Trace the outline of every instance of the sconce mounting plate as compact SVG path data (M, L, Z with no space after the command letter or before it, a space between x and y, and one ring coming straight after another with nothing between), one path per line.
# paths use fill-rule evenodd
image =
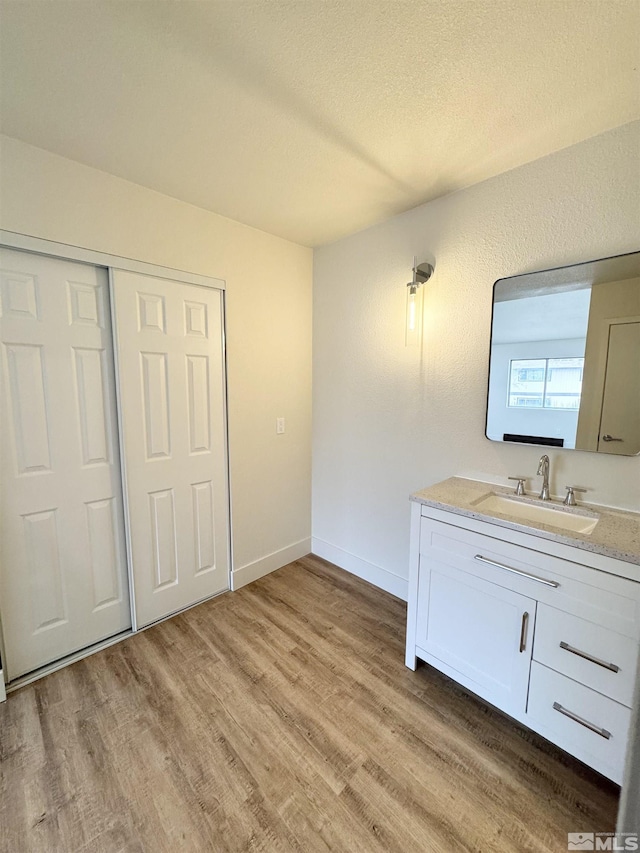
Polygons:
M417 265L414 269L415 282L422 284L429 280L432 275L434 271L434 267L428 262L424 262Z

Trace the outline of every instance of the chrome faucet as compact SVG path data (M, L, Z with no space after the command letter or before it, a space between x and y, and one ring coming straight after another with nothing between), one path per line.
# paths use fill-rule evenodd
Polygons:
M542 475L543 479L542 488L539 497L541 500L546 501L550 500L549 481L550 460L548 455L543 455L540 459L537 471L537 475Z

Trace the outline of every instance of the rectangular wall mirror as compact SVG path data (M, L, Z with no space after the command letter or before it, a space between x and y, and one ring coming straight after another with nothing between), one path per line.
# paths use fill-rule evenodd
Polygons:
M579 264L501 279L494 284L486 433L490 440L625 455L640 454L640 251Z

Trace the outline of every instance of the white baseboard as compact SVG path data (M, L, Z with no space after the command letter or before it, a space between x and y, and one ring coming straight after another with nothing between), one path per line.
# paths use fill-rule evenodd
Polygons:
M329 561L341 568L392 594L406 602L408 598L408 580L397 575L383 568L362 559L331 544L314 537L311 540L311 549L312 553Z
M231 589L235 591L248 584L310 553L311 549L311 538L306 538L239 568L231 572Z

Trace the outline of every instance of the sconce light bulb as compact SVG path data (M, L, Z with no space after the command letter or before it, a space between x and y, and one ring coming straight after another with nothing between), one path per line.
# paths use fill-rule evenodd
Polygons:
M423 290L422 286L431 276L433 272L433 264L426 262L417 265L417 260L414 256L413 270L413 278L407 285L405 329L405 346L421 346L422 340L423 314Z
M405 332L405 344L408 346L418 345L420 341L422 321L422 294L419 282L413 281L407 285L406 321Z
M409 293L409 308L408 325L409 331L413 332L416 327L416 287L411 287Z

